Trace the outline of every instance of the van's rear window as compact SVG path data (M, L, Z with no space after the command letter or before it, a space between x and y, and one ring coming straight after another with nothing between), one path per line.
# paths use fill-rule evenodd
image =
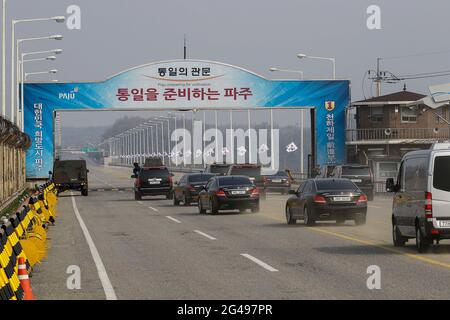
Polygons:
M434 188L440 190L450 192L450 156L439 156L435 158L433 178L433 184Z

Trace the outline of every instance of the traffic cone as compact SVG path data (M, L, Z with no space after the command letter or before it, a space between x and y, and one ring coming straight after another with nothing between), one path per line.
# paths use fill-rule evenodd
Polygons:
M36 300L32 292L32 291L27 270L26 269L25 259L23 257L19 257L18 260L19 260L18 271L18 275L20 282L21 285L24 292L24 296L23 300Z

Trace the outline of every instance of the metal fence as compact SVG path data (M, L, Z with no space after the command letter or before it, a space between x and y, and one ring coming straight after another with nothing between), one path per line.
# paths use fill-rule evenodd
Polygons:
M0 116L0 208L14 195L18 193L25 188L26 183L25 168L25 155L26 151L31 145L31 140L28 135L22 133L18 127Z
M378 128L374 129L346 129L346 141L359 141L382 140L394 140L398 139L403 140L448 140L450 137L450 128Z

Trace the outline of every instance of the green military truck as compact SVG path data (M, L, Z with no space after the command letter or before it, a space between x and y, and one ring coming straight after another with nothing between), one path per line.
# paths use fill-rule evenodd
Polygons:
M81 191L82 196L88 196L88 177L87 173L90 171L87 168L85 160L54 160L53 171L49 172L56 187L59 193L68 190L74 190Z

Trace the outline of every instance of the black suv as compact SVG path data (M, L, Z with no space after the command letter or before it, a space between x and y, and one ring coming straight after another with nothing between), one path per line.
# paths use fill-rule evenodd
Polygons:
M374 182L373 175L372 171L370 167L366 165L352 164L346 164L341 166L336 167L333 177L338 178L346 178L350 180L358 186L367 196L368 200L372 201L374 198Z
M142 196L165 195L167 199L172 199L173 193L172 194L173 184L172 180L173 174L164 166L158 166L156 167L144 167L140 169L138 175L132 175L131 178L135 178L134 190L135 196L135 200L141 200Z
M206 173L210 173L215 174L220 176L225 175L226 175L230 166L229 164L220 164L215 163L207 165L205 172Z
M70 190L76 190L80 191L83 196L88 196L88 178L87 174L88 172L85 160L54 160L53 170L48 173L52 175L52 179L59 193L60 192Z
M234 176L235 175L241 175L249 177L253 184L259 189L260 197L262 199L266 199L266 179L261 173L261 165L253 164L234 164L230 166L226 175L230 176L230 175Z

